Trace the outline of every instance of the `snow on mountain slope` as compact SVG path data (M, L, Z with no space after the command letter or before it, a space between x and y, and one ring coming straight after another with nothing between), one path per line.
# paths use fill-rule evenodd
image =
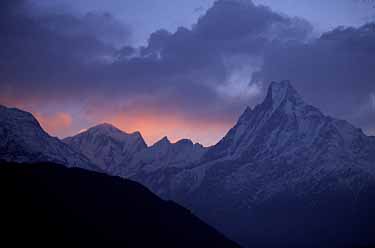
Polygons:
M319 248L325 241L334 247L347 242L356 242L361 239L368 241L372 235L368 235L369 227L375 227L375 219L370 219L365 206L375 206L375 151L374 138L366 136L361 130L344 121L326 116L316 108L307 104L288 81L271 84L264 102L252 109L248 108L241 117L238 122L218 144L209 149L200 160L181 170L166 170L153 173L151 177L141 171L133 178L143 183L162 196L176 201L191 209L203 219L243 245L253 247L273 247L272 242L279 241L281 246L290 247L307 247L309 244ZM318 234L318 237L308 235L312 233ZM289 213L290 209L295 209L295 213ZM301 223L300 219L306 219L306 223ZM362 234L355 235L357 229ZM351 233L351 237L342 234ZM347 221L341 223L346 217ZM295 232L295 236L290 235Z
M331 172L354 167L372 175L375 173L375 146L372 137L368 137L359 129L344 121L334 119L323 114L316 108L305 103L301 97L288 80L278 83L274 82L270 85L268 93L264 101L253 109L247 108L237 123L219 143L206 151L201 159L191 161L190 166L195 169L181 171L170 177L169 187L172 184L174 189L164 189L157 185L147 184L154 192L179 191L173 195L180 195L179 187L183 193L191 191L191 187L196 188L203 182L202 176L208 171L214 171L221 184L230 189L261 180L265 180L267 184L259 182L269 190L262 189L252 197L261 195L265 197L280 188L279 184L292 184L295 180L315 176L319 177ZM141 182L147 181L143 171L136 167L135 171L137 180ZM153 177L153 181L165 177L165 172ZM292 179L284 178L294 174L295 172L301 176ZM275 179L267 178L267 174ZM227 163L233 164L227 167ZM159 166L153 166L156 170ZM224 164L222 169L220 164Z
M44 162L52 162L72 167L79 167L87 169L96 170L98 169L91 163L89 159L72 149L67 145L56 138L49 136L41 127L37 120L30 113L14 108L8 108L4 106L0 106L0 159L9 162L29 163Z
M251 198L264 199L288 187L293 187L301 181L313 179L318 180L329 174L352 170L358 171L371 177L375 176L375 147L371 137L367 137L361 130L344 121L338 120L325 116L317 109L305 103L288 81L278 83L272 83L265 101L253 110L247 109L236 124L221 141L207 152L200 163L204 165L221 180L228 192L252 188ZM360 184L355 186L360 188Z
M198 144L193 144L192 140L184 139L179 141L173 144L169 141L167 137L165 137L157 142L152 146L136 154L127 169L126 175L131 175L140 171L140 170L151 173L163 168L171 167L176 168L183 168L193 163L198 161L202 156L206 150L202 145Z
M148 148L139 132L131 134L126 133L109 124L102 124L89 129L75 136L62 140L67 144L90 159L108 174L113 175L117 175L128 178L140 173L151 176L154 173L165 173L161 171L171 168L176 169L180 169L190 165L200 159L206 150L201 144L194 144L189 140L181 140L173 144L165 137L150 147Z
M191 140L185 139L179 141L175 143L170 142L167 137L165 137L152 146L136 154L130 164L126 166L121 175L125 177L139 182L146 186L163 198L168 199L171 187L170 183L177 173L183 171L193 165L202 158L207 149L198 143L194 144Z
M119 172L121 165L125 165L129 164L135 154L147 148L147 146L139 132L128 134L109 124L102 124L89 129L75 136L64 139L64 142L83 154L105 171L110 174L115 174Z
M316 161L322 158L329 160L335 160L339 156L344 156L348 159L353 159L357 156L370 156L367 145L370 141L360 129L356 128L345 121L336 120L330 117L323 115L318 109L305 103L288 81L278 83L272 83L270 89L264 102L260 105L256 106L254 110L247 110L241 117L239 121L233 129L215 146L207 153L205 159L209 160L222 159L239 159L243 161L251 161L280 160L287 159L291 162L303 159L311 162Z

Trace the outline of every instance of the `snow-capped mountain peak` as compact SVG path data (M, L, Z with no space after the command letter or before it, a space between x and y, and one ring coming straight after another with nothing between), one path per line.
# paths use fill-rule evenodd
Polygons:
M309 159L317 159L322 156L330 156L327 150L329 144L337 144L336 152L344 152L345 147L349 147L359 139L363 138L364 134L347 122L336 120L323 114L316 108L305 103L299 94L288 81L283 81L279 83L274 82L270 86L266 97L264 101L253 109L247 108L237 123L222 140L205 154L205 160L228 159L241 158L248 161L256 159L271 159L276 157L280 158L286 156L291 159L296 159L304 156Z
M126 133L111 124L105 123L93 127L84 132L80 133L75 136L64 139L64 142L68 144L78 151L84 154L104 170L110 173L116 173L119 169L118 167L130 161L135 154L140 151L147 148L147 146L141 134L137 132L130 134Z
M124 177L131 177L135 175L143 174L151 179L151 181L157 179L153 175L153 173L163 173L168 170L179 170L187 167L200 160L207 149L198 143L194 144L190 139L184 139L180 140L175 143L171 143L167 137L164 137L153 145L146 149L136 154L129 165L125 169L122 174ZM147 185L147 181L143 183ZM132 178L136 180L138 178Z
M52 137L44 131L37 120L31 113L14 108L9 108L4 106L0 106L0 160L25 163L46 162L52 162L64 165L96 170L98 169L90 162L88 158L75 151L58 139L54 137Z
M266 108L267 110L272 112L277 111L280 107L285 114L295 114L299 115L299 112L304 111L304 109L307 105L302 98L295 88L291 85L290 81L282 81L280 82L272 82L269 87L266 98L262 104L261 103L262 108Z
M307 104L288 81L272 83L264 101L253 108L248 107L235 125L219 143L208 149L200 160L191 166L183 166L178 169L169 169L150 170L157 167L144 167L150 169L147 173L142 169L132 178L143 183L160 195L189 207L205 220L247 247L257 246L256 238L273 231L273 237L288 237L284 247L293 247L288 244L290 235L301 229L301 238L293 238L296 243L295 247L310 247L312 242L326 242L326 237L341 237L335 240L341 242L342 236L335 235L337 228L345 231L346 227L334 223L345 223L353 213L358 213L352 222L348 221L348 226L354 230L361 228L362 224L354 227L353 223L360 219L368 223L364 212L369 212L367 206L375 194L375 146L374 137L368 137L363 132L346 121L335 119L325 115L315 107ZM315 241L316 235L311 236L311 240L305 240L306 231L314 233L318 230L323 238L319 241ZM261 240L265 245L260 247L279 247L279 244L269 245L268 240ZM365 208L357 207L361 201ZM306 217L310 218L308 222L303 221ZM314 223L311 227L305 223ZM326 247L319 245L311 245L317 247Z
M297 103L303 103L303 100L299 94L291 84L290 81L283 81L279 82L272 82L269 87L268 93L272 100L275 106L279 105L285 100L294 100L296 104Z
M103 123L95 126L82 133L86 133L92 135L104 135L120 141L122 140L126 140L130 138L142 141L143 139L142 135L138 132L130 133L130 134L123 131L111 124L107 123Z

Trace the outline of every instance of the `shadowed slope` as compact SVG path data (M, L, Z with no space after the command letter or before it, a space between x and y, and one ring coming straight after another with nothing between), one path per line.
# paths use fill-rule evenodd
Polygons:
M3 228L1 242L10 241L13 245L25 242L29 245L71 245L86 247L92 246L107 247L120 245L127 247L239 247L194 216L187 210L172 202L167 202L162 200L137 183L122 179L80 169L70 169L60 166L48 164L30 165L8 164L2 163L0 167L0 193L1 197L0 214L1 224Z

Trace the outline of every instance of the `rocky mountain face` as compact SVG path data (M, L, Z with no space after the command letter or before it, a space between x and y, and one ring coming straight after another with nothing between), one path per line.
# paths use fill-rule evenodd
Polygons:
M301 97L288 81L277 83L271 83L265 101L253 109L248 108L241 117L238 122L218 144L209 149L198 162L179 170L166 170L161 173L153 173L152 177L153 183L145 184L162 196L176 201L191 209L206 221L245 246L254 247L332 247L370 242L374 242L372 230L375 230L375 217L370 207L375 207L375 151L374 138L367 136L359 129L346 122L326 116L316 108L305 103ZM141 173L132 177L141 182L150 182L150 178Z
M169 177L169 197L189 208L212 225L243 245L251 247L324 247L340 247L365 242L374 242L375 216L371 208L375 206L375 153L374 138L366 136L361 130L344 121L334 119L323 114L316 108L305 103L301 97L288 81L272 83L264 102L252 109L248 108L236 124L221 141L206 152L201 160L192 167L178 172ZM154 188L155 193L162 190Z
M375 137L366 136L361 130L344 121L324 115L320 110L306 103L288 81L271 84L264 101L253 109L247 108L236 124L219 143L212 147L205 148L188 140L182 140L173 144L166 137L148 148L139 133L127 134L109 125L100 125L74 137L64 140L69 146L47 135L31 115L18 110L1 108L0 143L1 147L0 160L27 162L48 160L87 168L86 164L77 163L87 157L109 174L131 179L141 183L163 198L178 202L231 238L245 247L354 247L375 244L375 181Z
M147 148L147 146L139 132L128 134L109 124L102 124L91 128L73 137L66 138L63 141L77 151L83 154L102 169L110 174L118 174L121 169L121 166L129 164L132 160L135 154Z
M371 138L366 136L360 129L356 128L345 121L338 120L325 116L317 109L305 103L288 81L287 81L279 83L272 83L264 102L252 110L248 108L233 129L215 146L207 153L205 159L211 161L219 159L249 161L282 161L286 160L291 164L299 161L314 162L321 160L338 163L337 158L352 163L363 157L364 169L370 168L366 162L372 162L374 158Z
M168 167L180 168L184 168L189 164L199 161L206 150L202 145L198 144L193 144L192 140L184 139L172 144L166 136L163 139L157 142L152 146L145 150L141 152L136 154L125 175L130 176L142 170L146 172L151 172Z
M38 122L30 113L13 108L8 108L4 106L0 106L0 160L7 161L24 163L47 162L51 162L65 165L71 167L79 167L92 170L99 170L88 158L75 151L57 138L52 137L43 130Z
M163 198L169 198L171 177L173 178L176 174L192 166L200 160L207 150L208 149L197 143L195 145L191 140L185 139L179 141L175 143L170 142L167 137L165 137L152 146L136 154L130 164L127 165L121 174L122 176L139 182L146 186Z
M162 184L165 180L160 178L160 176L155 176L155 173L159 175L166 175L168 170L179 171L195 163L200 160L207 149L199 144L195 144L191 141L186 139L172 143L165 137L148 148L139 132L131 134L126 133L109 124L101 124L77 135L63 140L67 144L75 150L83 154L100 167L102 170L111 175L116 175L137 180L153 189L153 183ZM166 187L158 187L163 190ZM161 191L157 192L162 195Z

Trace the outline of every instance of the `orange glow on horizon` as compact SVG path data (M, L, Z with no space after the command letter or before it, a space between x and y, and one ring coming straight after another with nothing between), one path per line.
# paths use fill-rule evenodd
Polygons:
M100 120L101 123L110 123L122 130L128 133L132 133L138 131L140 132L147 143L151 145L167 135L171 142L176 142L181 139L187 138L192 140L194 142L198 142L205 146L209 146L217 143L225 134L231 126L231 123L218 123L201 120L188 120L177 117L159 115L141 114L136 116L130 117L123 114L118 114L118 115Z
M41 111L38 111L34 105L27 102L19 101L15 99L5 98L0 96L0 102L9 107L15 107L32 113L39 122L43 129L51 135L62 138L72 136L85 131L89 128L96 125L104 123L109 123L128 133L139 131L142 135L148 145L152 145L163 137L167 136L171 142L176 142L181 139L187 138L206 146L210 146L216 144L234 124L229 120L221 120L201 119L197 118L193 119L187 117L179 113L160 113L156 110L134 109L130 112L112 113L99 108L92 112L88 113L84 113L78 119L73 115L65 111L58 111L52 114L46 114Z
M67 129L71 126L73 119L71 115L67 113L63 112L59 112L55 114L51 115L43 115L37 112L33 113L35 117L39 122L43 129L49 133L50 134L55 134L53 135L67 133Z

